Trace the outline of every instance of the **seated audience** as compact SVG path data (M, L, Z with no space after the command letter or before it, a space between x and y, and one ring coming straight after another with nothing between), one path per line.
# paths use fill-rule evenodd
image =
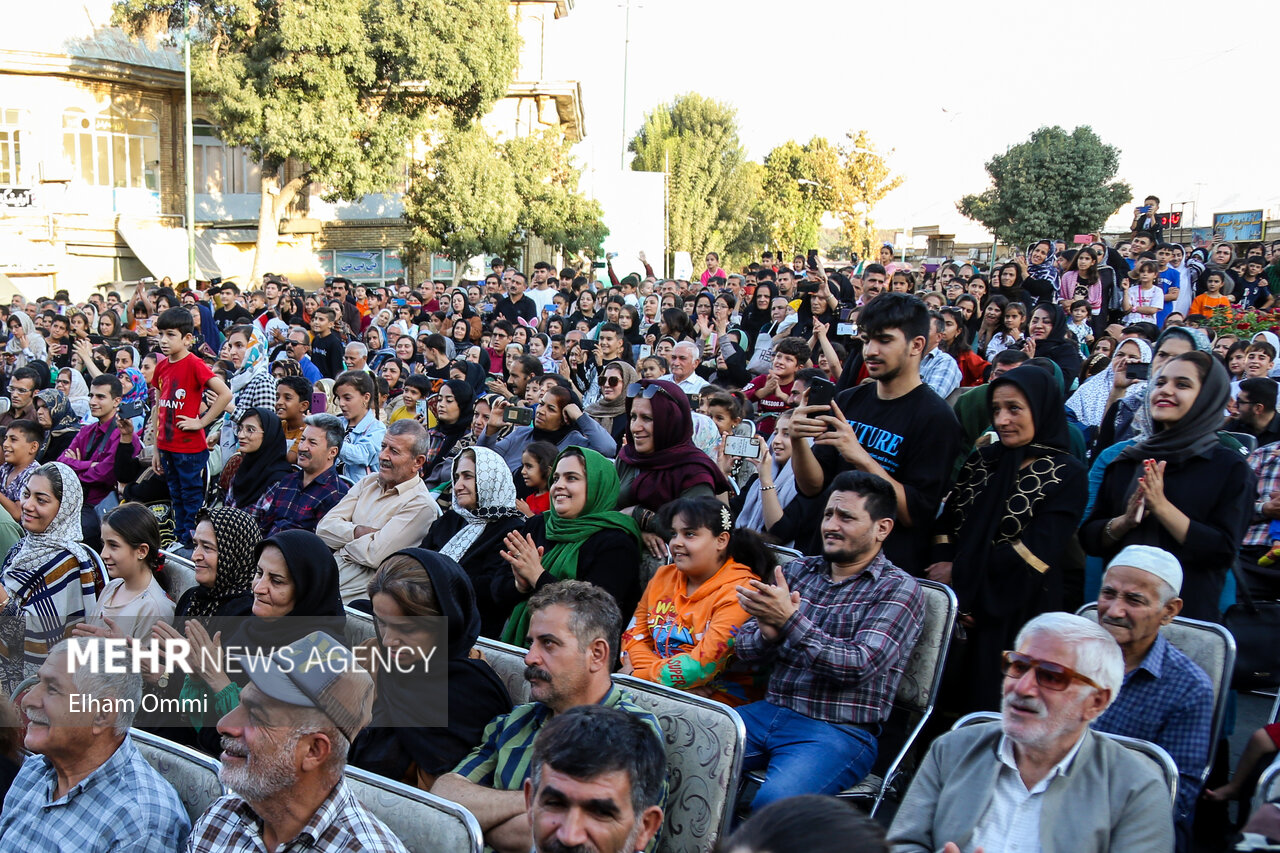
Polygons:
M368 580L378 566L394 552L418 543L438 514L436 503L421 477L421 469L426 456L427 435L425 427L413 420L401 420L386 428L377 467L357 483L319 522L316 532L335 553L339 569L341 594L345 603L366 598Z
M613 683L609 674L618 658L621 615L612 596L589 583L567 579L538 591L528 602L528 627L523 644L530 647L525 658L531 701L488 723L481 743L452 772L438 778L431 792L468 808L479 822L488 846L504 853L527 853L532 832L523 787L531 771L534 742L541 729L558 714L582 705L618 708L639 718L659 739L663 736L656 717L635 705L628 693ZM665 779L658 805L665 803ZM646 849L653 850L656 837Z
M728 507L712 497L678 499L662 509L660 524L670 532L669 548L672 564L662 566L648 583L623 638L624 670L638 677L733 704L741 704L750 685L727 685L723 677L734 648L735 638L749 618L738 601L736 589L754 579L766 579L774 564L769 549L753 530L733 527Z
M511 567L509 572L494 579L493 596L496 605L510 613L500 639L518 646L526 635L529 616L528 597L545 587L567 579L587 581L611 594L620 610L633 612L640 595L638 535L634 519L613 509L617 502L618 478L613 464L601 454L586 448L571 447L560 454L553 469L550 510L527 520L520 530L507 533L501 554Z
M380 667L374 657L375 698L372 722L353 742L349 763L429 791L437 777L451 770L479 744L488 721L511 710L511 700L502 681L485 660L470 656L482 627L472 587L461 567L448 557L417 548L396 553L381 565L369 583L368 593L374 614L377 636L364 644L385 654L389 650L396 654L396 666ZM447 662L437 655L440 629L447 631Z
M55 462L40 466L25 484L21 522L26 534L7 554L0 572L0 687L8 696L23 679L36 673L51 648L65 638L70 627L85 620L107 581L87 547L82 544L81 523L82 492L80 482L68 466Z
M532 426L517 426L504 438L497 437L503 423L503 417L510 404L500 398L494 405L488 424L477 442L477 446L488 447L502 456L512 473L520 469L523 449L533 441L547 441L562 451L571 446L589 448L611 459L617 452L617 446L610 434L582 410L575 395L565 387L553 386L543 392L541 400L534 413L534 421Z
M292 470L269 486L248 511L257 523L264 538L287 529L301 529L314 533L321 518L339 503L351 487L338 476L336 464L343 440L344 428L341 418L327 414L308 415L302 434L298 441L297 463L300 470Z
M528 822L532 829L534 853L563 853L570 850L590 850L594 853L633 853L646 847L663 826L662 794L666 777L666 756L661 739L633 715L616 708L587 705L561 712L544 726L534 742L530 778L525 781L524 792Z
M733 652L745 663L773 663L766 699L739 708L747 734L744 770L765 770L765 779L752 801L753 810L800 793L835 793L856 783L868 774L876 758L879 729L889 715L896 690L922 626L925 599L916 580L888 561L881 548L894 526L896 496L889 482L864 472L844 472L834 479L821 524L823 556L799 559L775 571L772 585L756 579L739 588L740 604L752 618L738 636Z
M316 632L274 652L271 666L254 668L238 705L217 723L222 741L220 780L232 791L213 803L192 827L189 853L216 853L257 850L346 849L382 853L408 853L401 841L357 800L344 780L349 745L372 718L373 678L356 664L353 654L340 646L336 637ZM303 666L312 656L320 656L323 664Z
M1204 671L1160 634L1160 626L1169 624L1183 607L1179 596L1184 573L1175 556L1161 549L1143 545L1129 545L1112 560L1103 577L1098 600L1098 621L1115 639L1124 655L1125 671L1119 694L1091 726L1095 730L1143 739L1159 745L1174 759L1179 771L1175 826L1179 852L1191 849L1191 823L1211 745L1214 687Z
M153 512L142 504L131 502L114 508L107 513L102 522L102 558L111 579L89 610L86 622L76 626L75 633L89 632L101 636L112 635L144 639L150 636L152 628L157 621L174 622L175 603L165 594L156 575L162 565L159 527Z
M287 445L281 420L273 410L262 407L251 407L244 412L237 426L238 456L237 467L231 479L225 505L250 512L263 494L293 472L293 467L287 459Z
M115 457L120 438L117 420L122 391L121 383L115 376L103 374L93 379L89 394L89 411L95 422L86 427L81 427L67 448L58 459L75 473L84 490L84 505L81 522L86 533L97 528L97 518L88 518L100 504L116 487Z
M0 503L15 521L21 521L22 511L21 507L27 482L40 466L37 458L44 436L44 429L34 420L18 419L9 423L4 431L3 446L4 465L0 465Z
M480 617L480 634L493 639L501 636L502 628L511 612L511 607L495 600L494 593L512 573L511 565L500 555L505 537L522 526L524 517L516 507L516 491L506 463L494 451L481 447L468 447L454 458L451 479L451 507L432 524L420 546L457 562L466 573L474 590L474 601Z
M1004 654L1002 721L967 726L935 739L915 776L889 830L894 853L927 853L1021 848L1086 853L1128 852L1167 853L1175 846L1169 790L1156 766L1148 759L1088 729L1119 692L1124 667L1121 650L1109 634L1090 620L1064 613L1041 614L1021 629L1014 650Z
M1276 418L1277 391L1280 387L1274 379L1258 377L1243 380L1240 384L1234 401L1237 414L1228 420L1222 428L1228 431L1255 436L1259 447L1280 441L1280 418Z
M106 645L81 637L59 641L38 669L38 682L22 697L22 710L29 719L24 746L31 752L6 795L0 817L0 837L6 850L43 851L84 851L88 853L172 853L185 845L191 824L183 804L174 788L149 764L128 734L142 699L141 680L135 673L110 671Z

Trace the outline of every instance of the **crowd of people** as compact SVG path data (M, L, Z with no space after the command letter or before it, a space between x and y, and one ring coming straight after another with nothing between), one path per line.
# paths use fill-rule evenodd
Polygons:
M382 287L333 278L311 294L272 274L244 292L233 283L143 283L73 304L65 296L4 306L6 409L0 479L0 687L19 696L29 758L8 750L0 834L39 848L109 849L121 837L143 850L267 850L307 834L317 849L402 848L340 781L348 763L417 786L469 808L493 851L652 849L660 837L667 787L659 725L611 675L618 672L734 706L746 725L745 769L763 775L740 803L747 822L725 849L770 849L762 839L806 831L795 814L843 827L824 799L863 780L881 755L896 692L926 621L923 578L950 587L960 607L938 707L947 722L973 711L1000 712L1000 722L929 732L914 781L888 834L856 821L841 832L893 850L1188 850L1198 803L1241 797L1280 735L1268 728L1227 786L1201 791L1212 743L1213 683L1158 631L1178 615L1219 622L1239 579L1258 598L1280 598L1280 448L1274 332L1243 339L1224 317L1280 298L1280 244L1183 246L1136 216L1134 234L1114 244L1038 241L988 269L961 262L914 270L885 245L876 260L829 267L813 255L763 259L729 275L714 252L692 280L659 279L650 267L600 282L539 262L526 274L497 260L483 282ZM145 765L127 732L136 725L220 758L229 794L191 825L171 788ZM161 665L114 680L76 671L80 645L93 638L186 639L200 654L191 673ZM180 715L91 714L66 703L70 693L92 689L116 698L180 698ZM475 645L481 636L523 647L531 701L518 705ZM1098 732L1148 739L1167 750L1180 772L1175 808L1154 769ZM287 673L288 662L319 649L339 660L394 651L413 666ZM163 550L190 555L195 584L169 597ZM375 639L346 649L349 609L371 614ZM279 665L247 673L226 665L230 650L259 654ZM1068 615L1096 600L1096 619Z

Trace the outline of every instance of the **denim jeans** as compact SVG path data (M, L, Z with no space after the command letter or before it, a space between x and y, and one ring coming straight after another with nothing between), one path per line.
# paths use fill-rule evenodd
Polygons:
M737 708L746 726L746 747L744 757L744 771L765 770L765 779L752 801L752 810L756 811L779 799L807 793L834 794L859 782L870 772L878 752L877 740L870 731L851 725L831 723L814 719L766 701L759 701Z
M175 539L190 543L194 533L195 517L203 505L204 489L203 473L209 458L209 451L207 449L193 453L180 453L160 450L162 463L169 488L175 524Z

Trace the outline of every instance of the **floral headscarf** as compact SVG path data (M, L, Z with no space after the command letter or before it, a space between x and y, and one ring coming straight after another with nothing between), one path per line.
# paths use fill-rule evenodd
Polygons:
M80 417L75 414L66 395L57 389L46 389L37 393L37 398L43 402L49 410L52 424L45 434L40 451L43 455L48 447L52 438L61 437L78 432L82 425Z
M117 376L122 379L127 379L131 385L131 390L122 397L121 405L134 404L144 404L148 402L148 387L144 375L137 368L128 368L118 371Z

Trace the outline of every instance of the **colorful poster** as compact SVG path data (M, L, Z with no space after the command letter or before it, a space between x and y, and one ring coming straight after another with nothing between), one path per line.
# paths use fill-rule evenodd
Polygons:
M1254 242L1261 241L1264 237L1265 227L1264 210L1217 213L1213 214L1213 231L1221 236L1226 242Z

